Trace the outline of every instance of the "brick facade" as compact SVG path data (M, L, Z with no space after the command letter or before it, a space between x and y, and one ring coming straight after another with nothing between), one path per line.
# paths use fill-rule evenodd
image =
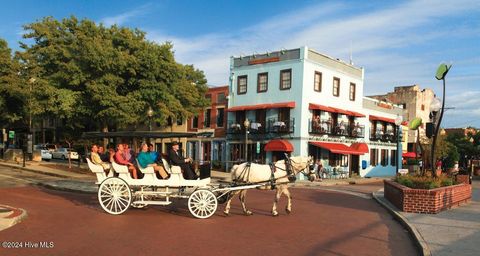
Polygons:
M468 184L463 184L427 190L425 189L412 189L392 181L386 180L384 182L384 188L385 198L399 209L405 212L422 213L437 213L442 210L450 208L464 202L468 202L471 198L472 192L472 187Z

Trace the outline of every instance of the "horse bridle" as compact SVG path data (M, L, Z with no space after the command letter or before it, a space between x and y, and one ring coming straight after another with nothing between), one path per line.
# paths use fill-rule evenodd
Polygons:
M286 158L286 159L288 163L286 165L286 170L288 178L290 182L294 182L296 179L296 173L292 171L293 167L292 162L296 164L297 164L296 162L289 157ZM307 176L309 177L310 175L314 173L314 171L312 170L308 170L311 164L310 164L307 162L306 166L300 171L297 173L302 173Z

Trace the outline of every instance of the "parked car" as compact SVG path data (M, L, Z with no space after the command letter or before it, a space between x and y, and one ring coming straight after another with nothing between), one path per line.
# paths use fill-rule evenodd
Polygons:
M53 152L52 155L53 158L68 159L70 154L70 159L75 159L75 160L79 159L79 156L77 152L69 148L59 148Z
M57 145L53 144L44 144L44 147L52 153L58 149Z
M40 151L42 160L44 160L48 161L52 159L52 153L44 146L46 145L35 145L34 148L34 150L38 150Z

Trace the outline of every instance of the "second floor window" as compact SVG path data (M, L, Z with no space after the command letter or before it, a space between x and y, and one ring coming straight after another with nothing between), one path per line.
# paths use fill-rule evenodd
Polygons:
M280 90L286 90L291 88L291 69L286 69L288 70L284 70L280 71Z
M182 125L183 121L183 118L181 117L177 117L176 122L177 125Z
M217 111L216 122L216 126L219 127L223 127L224 125L224 108L218 108Z
M218 93L217 96L217 102L218 104L222 104L226 102L226 98L225 93L221 92L223 93Z
M194 116L192 120L192 128L198 128L198 116Z
M322 73L317 71L316 71L314 77L314 90L318 92L321 92L322 88Z
M237 92L239 94L246 94L247 92L247 77L246 75L244 76L239 76L237 82L237 87L238 85Z
M211 109L207 109L204 114L204 126L205 128L209 128L210 127L211 113Z
M356 84L354 83L350 83L350 91L349 98L351 101L355 101L356 88Z
M337 96L338 97L340 93L340 78L334 77L333 80L333 96Z
M268 88L268 73L259 73L257 78L257 92L266 92Z

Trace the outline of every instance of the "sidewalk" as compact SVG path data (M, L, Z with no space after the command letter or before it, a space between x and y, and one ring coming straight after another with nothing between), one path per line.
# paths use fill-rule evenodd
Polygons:
M383 190L373 193L373 197L391 213L412 235L415 239L423 255L447 256L448 255L460 255L464 256L471 255L480 255L480 248L478 244L480 241L480 180L474 180L472 184L472 200L467 204L463 204L459 207L443 211L437 214L424 214L408 213L400 211L384 198Z

